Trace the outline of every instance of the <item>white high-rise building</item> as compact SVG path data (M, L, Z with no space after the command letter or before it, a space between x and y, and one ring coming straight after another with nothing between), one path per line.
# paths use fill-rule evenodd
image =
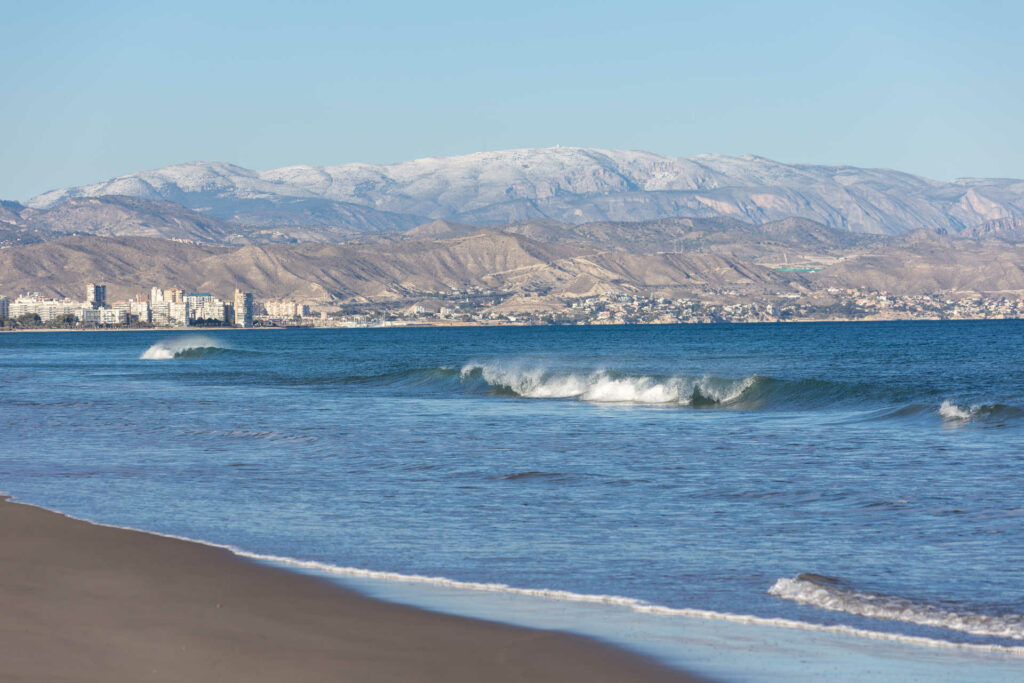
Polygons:
M149 302L143 301L130 301L130 312L132 316L136 318L141 322L147 323L152 322L151 311Z
M189 324L189 304L182 302L180 303L168 303L168 316L172 323L173 324L184 326Z
M209 293L189 293L184 295L184 302L189 305L189 316L191 321L198 320L214 320L229 323L227 312L227 303L221 300Z
M301 314L301 306L293 301L266 301L263 305L266 310L266 314L270 317L275 318L293 318Z
M162 302L164 303L150 304L149 308L152 324L160 326L184 326L188 324L189 320L189 305L186 303L176 303Z
M252 327L253 321L253 315L254 301L252 292L246 292L236 289L234 297L234 323L236 327L243 327L248 328Z

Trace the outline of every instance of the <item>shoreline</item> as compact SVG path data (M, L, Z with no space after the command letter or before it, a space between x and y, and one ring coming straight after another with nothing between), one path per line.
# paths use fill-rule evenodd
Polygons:
M115 327L93 328L44 328L46 327L23 329L0 329L0 333L12 333L10 334L41 332L47 333L62 332L74 332L78 333L101 332L105 333L112 332L180 332L184 331L201 333L207 331L258 330L283 330L289 328L279 327L252 327L248 328L227 326L217 327L186 327Z
M6 676L17 680L134 681L226 680L469 681L529 680L534 681L695 681L702 680L625 650L570 633L537 630L432 612L370 598L325 579L247 560L226 549L150 533L97 524L0 496L0 603L0 654Z
M414 323L386 325L260 326L248 327L159 327L143 328L121 327L93 328L50 328L10 329L0 328L0 334L74 332L78 333L93 332L190 332L196 333L230 331L342 330L423 329L506 328L549 327L553 328L598 327L719 326L752 325L786 325L868 323L911 323L1024 321L1024 318L999 317L971 318L904 318L871 317L863 318L798 319L780 320L649 323L589 323L584 325L566 324L500 323Z

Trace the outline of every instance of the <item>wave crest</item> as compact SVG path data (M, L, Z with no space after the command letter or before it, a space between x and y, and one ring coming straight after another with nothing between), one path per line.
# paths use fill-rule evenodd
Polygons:
M598 403L668 404L694 406L724 405L735 402L761 378L757 376L735 379L708 377L666 377L618 374L603 370L588 372L555 372L542 368L527 368L494 364L466 364L460 373L463 380L480 379L493 389L523 398L569 398Z
M947 399L942 402L938 409L938 413L943 420L953 423L965 423L979 420L1017 418L1024 417L1024 411L1017 407L1001 404L980 404L967 406L958 404Z
M925 603L916 602L900 597L854 591L843 586L839 580L812 574L800 574L793 578L781 578L767 591L770 595L802 604L860 616L948 629L976 635L1024 640L1024 615L1009 614L1001 615L989 615L970 612L957 612Z
M225 352L232 350L230 346L218 340L202 335L190 335L166 340L162 340L152 345L140 355L140 359L151 360L194 359Z

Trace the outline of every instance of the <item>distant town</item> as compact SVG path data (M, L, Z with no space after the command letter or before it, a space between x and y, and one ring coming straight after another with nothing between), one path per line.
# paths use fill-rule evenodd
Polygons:
M0 296L0 323L13 328L140 327L232 326L249 328L254 324L254 301L252 293L236 290L232 300L225 301L209 293L187 292L179 288L162 289L158 287L151 288L148 295L141 293L126 301L108 302L106 285L91 283L86 286L85 301L47 298L34 292L20 295L12 301L6 296Z
M652 297L637 293L612 292L576 298L555 298L539 293L516 293L473 288L425 294L412 300L350 303L323 302L319 305L288 300L257 301L252 293L236 289L232 298L221 298L209 292L189 292L179 287L154 288L123 301L108 301L105 284L90 283L85 288L83 301L49 298L33 292L12 297L0 295L0 330L33 329L174 328L195 327L351 327L650 324L838 321L843 320L927 320L1024 318L1024 297L1014 293L1003 296L955 293L894 296L883 292L836 288L800 294L782 292L752 300L731 291L711 291L687 298Z

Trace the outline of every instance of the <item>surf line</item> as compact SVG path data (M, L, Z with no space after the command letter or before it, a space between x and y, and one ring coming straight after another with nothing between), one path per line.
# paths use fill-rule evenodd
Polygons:
M1010 646L990 644L961 643L919 636L911 636L838 625L826 625L781 618L762 617L690 608L676 608L649 603L639 599L613 595L583 594L560 590L519 588L497 583L473 582L437 577L345 567L323 562L247 551L235 546L121 525L107 524L27 503L18 503L45 510L98 526L131 531L203 545L228 551L239 557L283 567L290 567L329 575L407 583L417 583L471 591L499 593L571 602L621 607L634 612L659 616L721 621L749 625L829 633L932 648L955 649L965 651L1003 654L1024 657L1024 646ZM0 492L0 496L14 500L8 494Z

